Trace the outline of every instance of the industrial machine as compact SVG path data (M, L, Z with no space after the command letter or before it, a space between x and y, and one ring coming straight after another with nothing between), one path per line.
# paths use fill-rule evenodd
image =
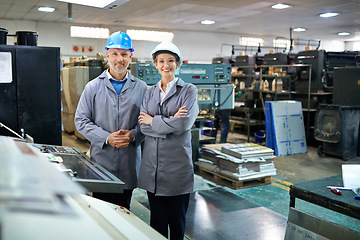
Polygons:
M334 72L335 68L353 67L357 67L360 63L357 61L357 57L360 53L356 51L345 51L343 52L327 52L326 77L327 75L327 86L333 86Z
M234 62L232 58L228 56L223 56L225 57L216 57L212 59L212 64L232 64Z
M31 46L9 45L0 45L0 121L2 123L21 135L27 134L33 137L34 142L58 145L62 145L61 126L61 111L60 88L60 49L56 47L43 47ZM4 135L13 136L10 132L0 127L0 135Z
M245 78L245 87L250 87L253 80L253 78L251 75L254 74L255 70L256 60L256 56L254 55L244 55L242 56L240 55L235 57L234 67L236 67L237 73L242 73L248 75L249 75L249 76Z
M360 154L360 143L359 139L360 131L360 95L359 97L360 87L359 79L360 73L360 68L338 68L334 69L334 79L333 104L327 105L320 105L316 112L315 119L315 123L314 138L324 143L318 149L318 154L321 155L326 154L338 156L345 160L352 158Z
M312 50L308 51L303 51L299 52L297 58L299 64L307 64L311 65L311 75L310 92L316 92L320 90L324 90L324 88L327 84L325 70L326 72L326 54L325 50ZM309 93L309 82L310 68L303 68L298 72L298 76L295 82L295 92L302 92Z
M132 75L133 75L147 83L150 86L155 84L159 81L161 80L161 75L159 74L157 69L156 69L154 64L149 62L147 63L135 62L137 63L131 63L130 66L131 71Z
M336 104L348 106L360 105L360 69L358 66L357 68L353 67L349 68L336 68L334 71L334 80L333 99L333 103Z
M264 54L264 65L285 65L289 64L288 58L288 54L282 53L266 53L268 54Z
M193 83L198 89L198 96L199 106L201 110L206 110L229 109L234 108L234 87L231 83L231 65L227 64L182 64L176 75L186 82L189 83ZM153 63L131 63L131 71L133 75L144 81L149 85L155 85L161 78L161 76L158 72Z
M337 157L341 157L344 161L355 157L359 155L360 145L359 139L360 131L359 133L360 121L360 106L321 105L320 105L316 112L315 119L315 123L314 136L316 140L324 142L318 149L318 155L321 156L324 154L332 155Z
M98 172L110 178L115 184L103 179L105 187L116 185L116 181L107 173L102 171L98 166L92 164L83 164L84 160L74 158L74 156L81 157L76 149L57 146L43 145L31 145L6 136L0 136L0 166L0 213L0 236L1 240L47 239L59 240L68 239L101 239L105 240L118 239L166 239L127 209L85 195L86 191L79 183L85 184L78 171L78 181L71 181L71 178L54 167L51 160L47 161L46 156L37 149L61 156L66 164L73 159L75 164L84 167L84 172L96 177L87 180L88 184L97 185ZM65 156L72 156L71 160Z
M32 146L40 150L41 153L49 154L47 156L56 163L55 164L62 172L67 172L72 180L79 183L90 192L122 193L123 189L124 183L100 165L95 162L91 161L89 157L78 149L73 147L38 144L29 144Z

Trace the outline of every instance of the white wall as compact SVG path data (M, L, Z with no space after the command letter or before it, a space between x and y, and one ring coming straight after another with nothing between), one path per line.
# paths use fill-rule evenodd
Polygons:
M360 41L347 41L349 42L345 42L345 50L352 51L360 51Z
M74 53L72 49L73 45L79 45L92 46L95 52L91 54L84 54L90 58L94 58L98 52L105 55L104 47L106 43L106 39L97 39L75 38L70 38L70 29L71 23L60 23L14 20L0 19L0 27L7 28L10 34L15 34L16 31L33 31L38 32L38 46L45 46L60 47L62 57L65 61L69 60L70 56L78 57L82 55ZM184 60L197 63L211 63L211 59L222 52L223 56L231 56L231 49L228 45L222 48L222 44L228 44L239 45L239 34L207 32L183 31L174 31L174 37L173 41L180 49ZM150 56L151 50L159 43L146 41L133 41L135 51L133 56L143 61L150 60ZM321 48L330 51L339 51L350 50L345 48L345 42L337 41L321 41ZM263 38L265 41L264 46L271 46L273 37L268 36ZM125 32L126 28L110 26L110 33L120 30ZM7 41L9 45L13 44L14 38L8 36ZM295 53L299 51L304 50L305 46L300 46L300 48L294 49ZM263 49L261 54L267 53L270 49ZM93 26L96 27L108 27L106 26Z

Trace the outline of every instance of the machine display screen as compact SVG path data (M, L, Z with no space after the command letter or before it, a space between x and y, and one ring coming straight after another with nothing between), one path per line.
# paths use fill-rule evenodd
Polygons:
M90 162L87 159L80 155L81 156L73 155L62 155L63 163L66 167L72 170L76 178L81 179L106 180L109 181L112 179Z
M181 68L180 73L181 74L206 74L206 69L200 68L183 68L185 67Z
M62 161L58 164L61 170L68 173L72 180L77 181L91 192L108 192L121 193L123 189L124 183L100 165L95 162L91 161L88 156L76 148L63 146L59 146L40 144L30 144L39 149L43 153L47 153L54 156L61 157Z

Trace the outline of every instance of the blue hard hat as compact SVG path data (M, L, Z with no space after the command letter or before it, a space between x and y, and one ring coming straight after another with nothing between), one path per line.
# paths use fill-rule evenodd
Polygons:
M132 41L130 37L127 34L120 31L114 33L112 33L108 39L107 42L105 49L106 50L108 50L110 48L114 48L129 49L132 53L134 50L132 46Z

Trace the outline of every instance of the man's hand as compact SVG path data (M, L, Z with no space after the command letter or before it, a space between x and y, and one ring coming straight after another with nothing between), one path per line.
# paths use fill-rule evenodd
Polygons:
M119 131L111 133L108 138L108 144L115 148L123 148L128 146L130 142L132 142L134 138L134 136L131 131L127 130L119 130Z

